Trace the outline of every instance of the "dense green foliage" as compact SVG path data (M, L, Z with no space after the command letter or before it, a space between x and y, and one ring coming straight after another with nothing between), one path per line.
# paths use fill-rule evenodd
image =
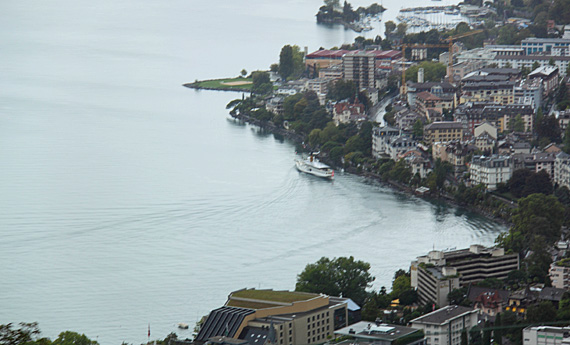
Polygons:
M340 22L350 23L357 20L362 15L374 15L381 13L385 10L381 5L374 3L367 7L360 7L356 10L354 10L351 4L344 0L344 2L341 10L339 1L333 0L325 0L323 6L321 6L316 16L317 20L317 23L342 23Z
M273 85L270 80L269 73L265 71L256 71L252 73L252 83L253 81L251 92L262 95L267 94L273 91Z
M297 277L297 281L295 291L318 293L323 293L332 296L341 296L350 298L357 304L362 305L367 296L366 290L375 279L369 274L370 264L362 261L356 260L352 257L342 257L330 259L323 257L313 264L308 264L302 272Z
M541 239L550 245L559 238L564 215L564 208L554 195L545 196L547 195L537 193L528 196L519 200L518 206L512 218L513 225L508 233L503 233L497 238L496 242L507 250L522 254L531 249L531 245L538 243Z
M418 65L412 66L406 70L406 79L417 83L417 75L419 68L424 68L424 81L429 82L441 82L446 74L446 66L438 62L427 61L423 61Z
M0 325L0 345L99 345L97 341L90 340L87 336L75 332L67 331L60 333L57 339L52 342L49 338L40 338L40 333L37 323L20 323L19 328L15 328L13 324L9 323L10 324Z

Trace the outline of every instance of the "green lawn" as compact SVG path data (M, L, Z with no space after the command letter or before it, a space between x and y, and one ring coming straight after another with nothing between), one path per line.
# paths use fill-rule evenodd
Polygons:
M314 294L309 294L283 291L261 290L256 290L253 289L249 290L244 290L236 292L231 296L237 297L255 299L268 301L283 302L291 302L308 300L319 295Z
M241 78L229 78L219 79L213 80L199 81L193 84L202 88L226 89L245 90L249 90L252 85L252 78Z

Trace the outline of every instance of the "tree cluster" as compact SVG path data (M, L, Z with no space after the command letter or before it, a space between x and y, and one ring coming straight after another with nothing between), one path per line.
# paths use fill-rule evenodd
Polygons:
M17 326L15 326L11 323L0 325L0 345L98 345L99 343L90 339L83 334L75 333L77 332L66 331L59 334L58 338L52 341L48 338L40 337L40 333L37 323L21 323Z
M370 268L370 264L359 260L356 260L352 257L342 257L330 259L323 257L313 264L308 264L302 272L297 277L297 281L295 291L318 293L322 293L331 296L340 296L349 298L361 306L367 296L367 289L374 280L369 272Z

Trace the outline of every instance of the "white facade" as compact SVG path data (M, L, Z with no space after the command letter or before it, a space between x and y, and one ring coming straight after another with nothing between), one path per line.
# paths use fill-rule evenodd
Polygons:
M570 56L547 56L543 55L529 56L508 56L500 55L495 58L494 63L498 63L497 64L499 68L505 68L507 64L510 64L511 68L520 69L524 67L531 69L536 61L539 65L539 67L548 66L551 59L554 61L555 67L557 67L559 72L561 76L565 76L570 60Z
M372 134L373 135L372 142L372 153L374 158L378 158L390 155L390 151L389 144L392 140L400 135L400 130L396 128L386 126L384 127L374 127Z
M553 181L560 186L565 186L570 189L570 155L563 152L557 154L554 164L554 174Z
M552 287L563 289L570 289L570 268L562 263L558 262L553 262L550 266L549 272L549 276L552 282Z
M493 155L492 157L478 156L473 157L469 170L471 182L475 185L479 184L483 184L490 190L496 189L498 183L506 183L512 175L513 169L511 162L510 157Z

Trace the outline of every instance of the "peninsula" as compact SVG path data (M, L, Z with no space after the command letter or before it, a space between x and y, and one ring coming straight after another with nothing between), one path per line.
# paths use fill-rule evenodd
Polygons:
M386 10L381 4L374 3L368 7L360 7L356 10L353 10L352 5L346 1L345 1L343 6L341 7L339 0L325 0L323 4L316 15L317 23L322 24L341 24L348 28L357 32L368 31L372 29L370 22L372 18L376 17Z

